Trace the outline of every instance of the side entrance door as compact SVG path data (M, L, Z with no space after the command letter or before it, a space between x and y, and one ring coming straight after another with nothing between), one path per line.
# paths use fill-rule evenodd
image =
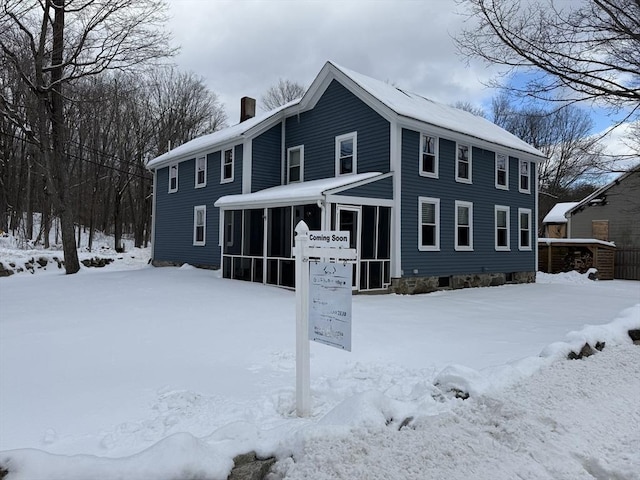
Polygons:
M355 248L359 254L353 266L353 274L352 285L354 290L359 290L360 268L360 238L361 222L360 207L337 205L336 208L336 230L350 232L350 248Z

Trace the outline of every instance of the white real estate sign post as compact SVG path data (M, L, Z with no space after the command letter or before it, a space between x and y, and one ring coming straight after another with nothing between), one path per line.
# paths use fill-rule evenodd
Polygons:
M349 232L325 231L316 231L310 232L305 222L301 221L296 227L296 232L294 252L295 260L296 303L296 408L298 417L308 416L310 412L310 339L332 346L350 351L351 347L351 314L352 268L350 263L357 259L357 250L349 248ZM310 292L310 262L315 264L313 268L313 287ZM309 329L310 311L313 323L312 330ZM309 258L323 260L316 263ZM310 297L313 302L310 310ZM334 259L334 263L327 262Z

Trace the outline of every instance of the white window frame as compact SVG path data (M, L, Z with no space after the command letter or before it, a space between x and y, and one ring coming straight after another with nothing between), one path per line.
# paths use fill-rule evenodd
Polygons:
M455 251L473 251L473 206L472 202L461 201L455 200L455 230L454 234L455 240ZM459 242L459 224L458 211L459 207L468 208L469 234L469 245L460 245Z
M335 137L335 177L354 174L358 173L357 172L357 132L352 132ZM352 161L352 172L346 173L340 173L341 160L340 151L341 142L351 139L353 144Z
M495 188L505 190L509 190L509 156L505 154L496 152L495 155ZM501 185L498 181L499 175L500 170L498 166L499 164L499 157L504 157L505 161L505 170L504 168L505 176L505 185Z
M494 212L494 220L495 242L495 251L510 251L510 207L501 205L495 205ZM498 244L498 212L505 212L506 222L506 245L502 246Z
M464 183L472 184L472 147L468 144L464 144L456 143L455 164L455 179L457 182ZM466 147L468 152L468 162L467 160L468 168L468 178L463 178L459 176L459 167L460 163L459 158L459 152L461 147Z
M531 251L533 238L532 231L532 210L530 209L518 208L518 240L519 250L524 251ZM528 225L526 225L526 230L528 233L529 246L523 246L522 241L523 226L522 223L522 214L526 213L528 216Z
M235 155L234 148L230 147L222 150L221 153L221 159L220 164L221 166L220 183L230 183L234 181L234 169ZM231 175L229 178L225 178L226 152L231 151L231 163L230 161L231 168Z
M418 250L423 251L440 251L440 198L424 197L418 197ZM424 203L427 203L435 205L435 231L434 235L435 241L435 245L422 245L422 207Z
M299 145L297 146L291 147L287 149L287 183L298 183L304 181L304 145ZM291 158L291 152L296 151L294 150L299 150L300 154L300 158L299 169L300 173L299 176L299 180L291 181L291 162L290 164Z
M196 157L195 164L195 188L201 188L206 186L207 182L207 157L205 154L204 156ZM203 182L199 182L199 172L203 171ZM200 163L202 160L202 170Z
M525 160L519 159L518 166L518 188L520 193L531 193L531 162ZM527 189L522 189L522 180L523 176L527 178ZM522 174L522 168L523 164L527 166L527 172L526 176Z
M168 193L173 193L178 191L178 172L179 168L177 163L175 164L169 165L168 170ZM175 172L175 188L172 188L172 179L173 177L172 172Z
M419 174L426 177L433 178L439 178L439 166L438 145L439 141L437 136L421 133L420 138L419 163ZM426 138L433 138L434 150L433 154L434 158L434 168L433 172L423 170L423 155L425 155L424 149L426 142Z
M204 246L206 243L206 205L200 205L198 206L194 206L193 241L193 246ZM197 240L197 230L200 225L198 225L198 212L203 210L203 223L201 226L203 230L202 240L200 241Z

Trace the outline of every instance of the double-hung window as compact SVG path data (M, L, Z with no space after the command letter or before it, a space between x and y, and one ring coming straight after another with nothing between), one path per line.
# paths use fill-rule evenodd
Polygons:
M518 210L519 224L519 250L532 250L532 227L531 210L519 208Z
M354 132L336 137L335 144L336 170L336 176L357 173L357 132Z
M456 227L455 234L455 250L473 250L473 204L469 202L457 201L455 203L455 223Z
M440 229L440 199L424 197L419 197L418 212L418 249L422 251L439 251Z
M519 191L522 193L530 193L530 162L523 160L519 160Z
M496 251L510 251L510 207L497 205L495 207L495 247Z
M287 177L288 183L300 182L303 181L304 146L296 146L288 149L287 154Z
M178 164L174 164L169 166L169 176L168 189L168 193L176 192L178 189Z
M508 158L506 155L497 153L495 157L495 187L499 189L503 189L508 190L509 187L508 182Z
M457 144L457 152L455 173L456 175L456 181L464 183L472 183L472 164L471 151L469 145L463 145Z
M207 159L205 155L200 157L196 158L196 170L195 187L197 188L206 186L207 164Z
M420 152L420 175L429 177L438 178L438 167L437 144L437 138L429 135L421 135Z
M198 246L205 246L206 218L206 208L205 204L200 206L194 206L194 226L193 241L193 245Z
M221 172L221 183L233 182L234 177L234 156L233 149L231 148L222 151Z

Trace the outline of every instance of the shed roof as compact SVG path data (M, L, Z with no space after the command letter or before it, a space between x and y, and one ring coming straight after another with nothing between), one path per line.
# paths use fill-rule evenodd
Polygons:
M580 202L562 202L556 204L549 212L544 218L542 223L567 223L568 219L564 216L569 210Z

